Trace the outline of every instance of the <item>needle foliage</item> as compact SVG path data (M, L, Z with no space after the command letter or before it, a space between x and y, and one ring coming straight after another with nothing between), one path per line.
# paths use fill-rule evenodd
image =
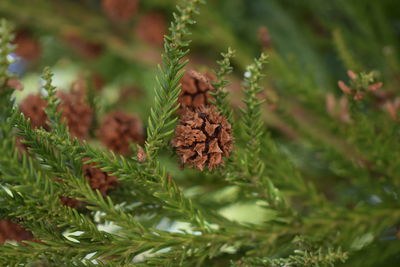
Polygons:
M58 3L43 1L29 8L20 0L20 9L9 0L0 1L0 15L9 18L0 20L0 219L12 221L33 234L33 240L0 244L0 266L230 266L234 267L369 266L397 266L399 259L400 186L399 99L400 74L398 21L397 34L390 31L393 4L386 0L375 6L373 1L333 1L325 6L310 0L290 5L285 1L221 1L185 0L175 8L161 49L161 60L156 71L142 62L134 66L130 60L140 61L146 49L128 38L128 24L119 24L114 32L112 23L93 11L91 1L64 1L66 10L81 12L92 19L82 22L79 28L83 36L102 43L108 52L92 63L79 58L81 67L128 79L133 78L143 87L152 89L142 100L135 102L146 127L146 142L131 147L134 153L126 157L103 148L95 137L100 114L110 109L124 107L124 99L112 100L113 89L98 94L89 81L86 97L95 111L89 140L79 140L70 134L58 96L57 76L65 63L52 64L56 53L69 52L47 35L42 38L45 59L30 68L40 68L40 95L46 102L47 128L33 128L28 117L20 112L15 81L19 78L12 71L15 61L14 29L11 25L26 26L26 17L41 14L31 27L52 34L66 25L74 25L74 18L61 16L50 23L50 13L59 8ZM211 102L233 127L234 149L223 165L212 171L179 169L178 158L171 143L179 117L181 81L192 57L191 50L208 58L218 54L216 64L207 62L213 70ZM107 195L92 187L84 169L90 165L117 179L118 187ZM272 44L264 37L262 45L254 44L255 31L266 14L276 39ZM142 4L145 10L155 8L170 11L176 2L152 0ZM61 196L81 202L79 207L64 206ZM283 27L291 37L285 42L279 38L279 27ZM306 27L295 24L298 17L307 17ZM93 31L91 21L96 21L102 30ZM229 20L241 22L236 29ZM333 11L345 18L338 21ZM246 11L255 15L245 19ZM46 64L58 66L50 69Z

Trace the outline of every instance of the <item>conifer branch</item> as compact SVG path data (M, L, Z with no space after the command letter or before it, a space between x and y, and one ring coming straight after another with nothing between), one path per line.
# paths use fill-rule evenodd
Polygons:
M216 91L211 91L210 93L214 98L213 103L218 109L227 119L231 123L233 118L232 115L232 110L229 103L228 98L227 100L228 92L224 89L229 85L229 81L227 81L224 77L232 73L233 69L231 65L231 60L235 55L235 51L228 47L228 51L225 53L221 53L223 59L216 61L220 68L216 73L216 81L211 81Z
M147 138L145 148L147 156L150 161L154 160L159 150L163 143L174 131L170 129L177 120L175 112L178 108L177 102L180 91L180 86L179 82L185 72L181 71L188 61L181 61L189 52L187 48L190 42L183 39L189 34L188 26L195 23L193 16L198 13L197 6L204 0L187 0L182 7L177 6L178 14L174 14L174 20L171 24L170 29L170 35L165 36L164 51L162 58L163 64L159 68L158 80L159 86L156 90L155 105L151 110L148 122Z
M46 100L47 106L45 107L45 111L49 120L49 125L52 131L66 139L69 138L68 130L67 129L66 124L62 122L61 116L61 112L59 109L60 103L60 99L56 95L57 90L55 86L52 85L52 80L53 74L50 69L51 68L46 67L43 72L42 78L45 83L43 87L45 96L44 99Z
M387 7L379 6L371 15L356 9L358 4L333 5L356 27L349 30L313 16L312 26L315 26L316 35L312 31L305 38L313 36L320 43L328 26L340 29L333 32L333 42L345 66L359 71L363 64L350 51L371 56L373 65L381 67L372 73L347 72L351 80L337 84L348 98L342 97L339 103L333 95L326 95L326 107L320 104L323 92L315 89L326 87L337 78L329 77L337 67L328 60L319 60L312 46L295 48L305 52L304 55L294 54L312 68L319 68L311 75L295 59L281 57L286 48L280 45L283 39L274 37L277 29L260 29L260 41L275 56L270 83L277 93L265 92L273 104L270 111L264 112L265 122L277 127L269 131L262 120L262 69L268 59L263 55L245 70L243 107L237 122L228 101L227 76L231 73L234 51L230 49L217 61L219 68L212 83L215 90L195 77L186 83L181 80L190 42L188 29L202 0L184 0L174 16L169 35L165 36L164 51L155 89L155 104L148 113L147 140L143 148L131 157L111 153L99 144L95 134L85 141L74 138L67 125L84 126L85 132L93 110L98 110L94 97L98 92L88 90L84 106L64 105L68 101L57 92L52 80L53 73L47 67L42 74L41 92L45 100L34 97L41 104L25 105L25 100L18 107L14 101L15 90L21 88L11 72L21 65L13 64L13 42L20 44L16 52L23 60L21 66L30 66L30 71L44 62L23 56L24 36L39 46L45 41L45 62L58 40L29 38L43 33L43 25L68 35L71 25L76 25L71 18L45 19L26 26L23 12L13 7L14 0L0 0L0 10L26 29L17 30L14 42L9 23L0 20L0 232L4 225L27 230L24 233L34 240L0 245L0 266L338 266L351 255L349 265L371 266L395 263L399 233L400 143L398 142L400 98L393 89L400 84L394 77L400 70L395 54L398 45L390 32L384 13ZM232 128L223 120L220 123L210 114L196 111L196 115L184 120L176 136L181 138L180 145L169 144L176 121L181 82L203 93L188 93L192 102L205 102L216 106L234 127ZM99 24L71 27L71 31L81 33L103 24L107 29L101 32L111 33L115 26L122 31L110 34L118 39L98 42L124 57L117 60L130 66L129 56L143 51L127 51L127 46L117 40L133 41L135 37L126 36L125 24L114 23L98 13L98 6L90 14ZM239 38L229 25L214 28L207 36L218 35L216 40L233 41L246 36L246 24ZM199 170L179 170L175 158L167 158L172 146L186 150L186 153L177 153L185 164L188 160L198 163ZM22 10L45 15L61 5L44 1L40 7L25 7ZM212 9L221 5L210 5L203 18L218 24L219 14ZM114 60L95 60L100 73L114 67ZM242 60L257 47L237 41L235 47L243 46ZM215 40L205 40L204 32L198 30L199 48L215 44ZM115 69L115 75L107 75L107 83L129 74ZM228 16L236 16L237 6L225 1ZM202 166L214 167L216 161L226 165L213 172L202 171ZM65 196L79 202L77 209L65 206ZM353 29L363 30L362 38L351 36ZM107 134L112 135L120 127L111 125ZM94 40L83 34L78 43ZM47 105L44 113L36 114L39 106ZM101 6L108 12L118 4ZM87 5L73 16L92 9ZM261 2L257 8L275 8ZM80 8L79 1L66 7ZM149 78L138 83L145 88ZM77 110L88 110L87 118ZM140 73L136 67L124 69ZM387 88L374 75L379 74ZM364 24L370 15L375 20ZM150 6L161 7L158 0ZM117 55L107 52L107 59ZM163 3L162 12L170 7ZM67 28L64 20L73 22ZM118 0L102 1L115 4ZM247 60L236 61L241 66ZM136 1L129 2L135 8Z
M11 97L12 97L13 89L8 86L7 81L11 78L11 74L9 72L9 67L11 63L11 59L10 54L14 51L14 46L10 44L13 40L12 28L3 18L0 22L0 140L4 140L5 138L9 137L12 129L11 123L9 123L10 119L11 119L12 109L14 102Z
M10 55L13 51L15 46L11 45L11 44L14 38L13 34L12 33L12 28L6 20L2 19L0 21L0 86L4 86L6 82L10 77L10 74L8 70L11 63L12 63L11 60Z
M90 157L89 162L97 163L100 168L104 165L103 170L122 177L122 181L134 182L139 187L147 190L146 194L157 204L161 205L166 211L173 212L183 219L193 223L195 227L198 227L204 231L208 231L208 224L203 217L202 213L198 209L194 207L191 201L185 197L172 178L167 173L164 168L160 167L157 162L155 166L148 163L141 163L127 160L122 157L113 155L107 156L102 152L97 151L86 144L86 146L82 146L78 144L62 144L60 138L55 136L50 137L48 133L42 132L40 139L43 140L53 138L55 144L59 144L59 149L61 150L61 154L65 154L71 157ZM81 188L87 192L83 195L89 197L94 195L81 185L77 191L78 193ZM107 209L109 212L113 212L110 206L106 207L103 203L103 209ZM96 204L96 200L90 201L86 198L84 201ZM99 197L97 201L102 201ZM81 149L84 147L88 149ZM61 172L59 175L63 175Z
M286 266L301 267L305 266L316 267L333 267L337 263L341 262L343 263L347 260L348 256L347 252L342 252L341 248L335 249L330 248L326 249L319 248L319 249L315 251L299 250L295 250L293 255L286 258L280 258L276 259L259 257L252 257L244 258L236 262L232 262L232 267L251 267L255 266L260 267L275 267Z
M68 150L56 150L55 148L63 147L60 136L56 138L47 132L39 130L33 130L29 127L29 123L21 117L17 125L20 130L20 135L24 137L27 141L26 142L30 147L30 152L36 154L40 160L42 165L50 168L51 173L62 180L67 185L70 187L70 193L69 197L76 197L77 199L87 203L93 207L88 207L89 209L95 207L106 213L111 220L115 220L120 219L121 224L142 228L131 216L126 214L121 210L116 209L110 198L104 199L102 195L98 192L93 191L90 187L87 181L83 176L82 171L82 155L76 153L72 150L73 146L71 142L66 140L64 143ZM59 146L54 148L54 144ZM63 155L69 155L67 157Z
M116 205L108 198L104 201L102 196L91 189L83 179L74 176L67 172L63 174L60 171L60 175L71 189L71 196L76 198L89 204L88 208L105 212L104 218L117 224L123 228L119 231L125 236L130 238L131 242L139 236L142 241L145 235L148 240L148 246L155 249L159 246L167 246L166 240L167 236L159 233L155 237L152 233L140 226L134 217L126 213L121 209L116 209ZM205 245L213 239L214 245L218 247L222 246L231 238L231 234L222 232L221 233L213 231L209 234L207 232L208 226L196 209L194 209L191 203L180 193L178 188L171 179L168 179L166 172L161 169L149 169L142 172L151 177L157 177L156 181L166 181L154 194L160 201L166 210L168 210L170 215L175 213L185 215L180 218L193 223L193 229L203 231L199 238ZM43 143L48 143L49 138L54 134L36 130L35 133L38 134L34 139L40 139ZM68 155L74 159L76 151L71 144L67 144L64 151L61 149L60 153ZM182 239L183 244L190 244L189 248L197 248L200 244L196 242L194 244L186 239ZM60 168L47 157L48 166L55 166L52 168ZM126 250L132 252L128 255L136 255L138 250L132 251L128 245ZM108 255L106 250L100 254L103 256L112 255L113 250L111 250ZM55 139L53 142L62 148L62 143ZM219 243L215 239L218 235L221 239ZM252 231L248 231L243 237L247 235L251 235ZM126 241L120 240L118 244L122 245ZM177 240L175 236L174 241L175 247ZM125 164L131 164L128 160ZM68 161L64 163L68 166ZM33 143L29 145L36 146ZM25 127L21 127L23 131ZM79 154L83 151L79 150Z
M245 108L241 108L242 115L241 120L241 125L245 147L244 151L238 151L235 166L240 169L238 177L233 176L228 178L244 186L249 183L253 189L257 190L262 198L268 200L269 204L279 209L288 211L284 200L281 194L269 178L264 175L265 165L260 156L262 139L265 133L264 124L261 115L261 104L265 101L257 96L262 90L260 83L263 76L262 71L263 67L267 62L267 55L261 54L260 58L256 59L253 64L247 67L245 75L245 84L243 89L245 96L243 100L245 104Z
M0 148L6 153L5 157L0 157L0 171L3 179L18 181L18 184L9 187L9 190L15 190L12 197L3 193L4 197L9 200L6 208L10 210L9 214L16 218L30 218L26 216L33 216L33 221L39 222L49 220L48 215L50 211L53 215L51 219L57 221L57 225L62 226L69 226L76 227L76 230L83 230L88 233L93 234L100 240L104 240L104 234L100 234L97 230L96 226L82 215L69 208L61 206L59 199L61 192L60 188L62 184L56 182L43 172L39 168L32 159L26 155L19 155L15 152L11 150L6 150L7 144L2 143ZM41 206L36 205L41 202Z
M148 189L151 199L156 200L156 204L161 204L163 208L178 215L184 213L183 218L192 222L198 227L205 231L209 228L201 214L183 194L172 179L168 178L166 171L156 164L156 167L145 164L143 168L137 161L135 164L124 159L119 160L114 157L114 165L109 164L110 162L107 157L101 156L102 151L99 153L92 149L87 151L83 150L81 144L72 142L54 134L54 132L50 133L40 130L33 130L29 127L29 123L21 116L16 126L21 130L19 134L25 138L31 152L37 154L43 165L50 167L53 174L60 178L71 187L70 196L87 203L93 206L98 208L107 214L106 218L131 229L131 227L142 229L144 228L130 215L116 208L109 197L106 202L101 195L93 191L89 186L81 171L82 160L86 155L91 158L90 162L99 162L108 166L105 170L127 177L143 178L137 181L137 186ZM57 151L49 145L56 145Z
M59 102L56 96L55 87L51 85L52 75L50 71L46 69L43 77L46 82L45 87L48 95L46 99L48 102L46 112L49 118L52 131L49 133L41 129L32 130L29 123L30 122L25 120L24 116L20 115L16 123L19 130L19 134L26 139L25 143L29 145L30 152L36 154L42 165L50 167L51 173L57 177L62 179L64 183L70 186L72 191L72 196L104 211L110 218L114 219L119 218L121 224L131 226L131 229L136 228L143 229L132 216L128 215L122 211L116 209L110 198L105 201L103 197L98 191L96 192L91 189L87 181L83 176L82 171L82 164L83 156L73 151L68 151L72 148L77 147L79 152L79 142L75 139L71 141L67 130L61 120L61 114L58 110ZM68 152L61 150L60 154L60 148L67 148Z
M243 132L244 136L244 140L246 144L247 150L252 152L254 158L258 157L260 152L261 146L261 139L264 133L264 125L263 121L261 117L261 112L260 107L264 100L258 98L257 94L261 92L263 88L259 84L261 79L264 75L262 73L263 67L267 62L267 55L261 54L260 58L255 60L253 64L247 67L245 75L245 81L244 92L245 96L243 101L247 107L241 109L242 113L242 124L244 128ZM261 165L253 171L260 173Z

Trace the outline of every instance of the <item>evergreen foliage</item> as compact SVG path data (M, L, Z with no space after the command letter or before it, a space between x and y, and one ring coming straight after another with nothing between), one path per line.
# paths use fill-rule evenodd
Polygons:
M156 72L142 62L135 66L129 60L140 60L143 47L126 45L131 41L126 33L129 22L118 24L114 33L112 23L91 9L95 4L90 1L64 1L66 10L84 12L103 28L101 33L93 32L90 20L84 21L79 29L91 41L110 36L103 44L107 50L96 62L106 66L109 77L121 73L137 78L137 83L154 91L135 103L140 117L149 116L145 125L147 136L143 144L132 144L133 155L123 156L107 150L95 139L102 112L124 107L124 97L112 99L110 91L97 92L90 76L84 77L87 87L82 89L95 115L91 125L91 139L81 140L72 136L63 117L56 82L58 67L45 67L40 76L40 92L46 103L48 129L31 127L30 119L20 112L13 68L14 63L15 37L10 22L0 20L0 220L11 220L33 234L33 240L0 244L0 266L268 266L272 267L329 266L398 266L400 243L398 194L399 190L400 156L398 111L400 106L397 90L400 86L399 31L392 33L388 28L392 23L392 8L400 6L384 0L375 7L373 1L336 1L322 5L310 0L295 4L286 10L281 7L289 2L225 0L206 3L202 0L183 0L173 14L169 33L165 35L161 62ZM216 62L215 78L210 79L214 88L212 105L233 125L235 150L222 166L213 171L180 169L171 141L180 115L178 101L182 78L190 60L189 44L194 53L199 50L208 57L220 50L226 51ZM21 10L9 0L0 1L0 13L18 26L32 13L40 14L32 28L53 32L74 20L61 15L51 26L46 18L59 4L41 0L38 6L24 6L25 0L18 0ZM301 31L307 36L317 36L314 40L294 34L296 42L277 40L271 43L265 35L261 46L248 36L265 14L285 25L285 29ZM90 164L118 180L118 187L107 194L93 188L84 170ZM50 54L69 50L44 37L44 60L30 65L34 69L53 64ZM318 44L325 49L331 45L337 62L324 65L317 51ZM175 1L152 0L141 4L144 9L158 8L169 11ZM203 51L209 44L202 28L206 18L216 24L209 31L216 39L210 42L214 50ZM311 29L295 25L297 15L310 14ZM237 30L221 19L216 10L224 10L224 17L243 22ZM79 59L84 68L95 71L103 68L88 60ZM64 204L63 197L78 201L81 205L75 208ZM254 12L254 18L246 20L240 9ZM348 20L338 20L329 12L338 12ZM241 91L230 90L232 82L240 85ZM265 49L258 58L251 60L261 47ZM297 53L296 57L284 54L280 49ZM272 27L272 36L279 36L277 28ZM353 37L352 30L360 30L360 35ZM232 76L244 77L241 83ZM345 27L351 22L355 29Z

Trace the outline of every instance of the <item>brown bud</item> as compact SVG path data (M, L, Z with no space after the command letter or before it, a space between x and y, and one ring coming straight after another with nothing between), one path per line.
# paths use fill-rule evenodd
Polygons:
M145 161L147 157L147 156L143 148L141 147L140 147L137 153L137 160L142 163L145 162Z
M347 97L343 96L339 99L339 105L340 109L339 116L342 121L347 123L351 123L352 119L351 121L349 109L349 105Z
M347 73L350 79L354 79L353 80L357 78L357 74L355 74L352 70L348 70Z
M113 19L122 21L126 21L132 18L133 15L137 12L138 6L138 0L102 0L102 6L107 15Z
M8 220L2 219L0 219L0 244L2 244L7 240L12 240L20 242L20 241L27 240L32 241L33 237L32 233L24 229L23 227Z
M118 111L114 111L106 116L103 121L100 129L98 133L100 139L103 144L107 147L115 152L124 155L128 155L130 152L129 142L141 144L144 140L144 136L141 121L137 116L128 114Z
M385 103L385 108L389 115L392 120L397 120L397 112L398 110L393 102L387 101L389 102Z
M211 170L224 163L223 157L228 157L233 149L233 141L231 125L228 122L213 106L204 106L194 110L185 109L180 121L175 130L175 137L173 140L173 145L176 149L177 154L181 157L181 162L199 170L203 170L206 165L210 171Z
M335 117L336 109L336 100L333 94L331 93L327 93L326 96L326 110L329 115L333 117L334 115Z
M346 94L351 95L349 94L354 94L354 91L347 86L343 81L338 81L338 85L341 90Z
M378 82L373 84L372 84L368 86L369 91L374 92L381 88L383 85L383 83L382 82Z
M349 107L348 100L346 96L342 96L338 101L332 93L327 93L326 96L326 108L327 112L331 117L339 119L344 122L346 123L350 123L351 121L350 115L349 112Z

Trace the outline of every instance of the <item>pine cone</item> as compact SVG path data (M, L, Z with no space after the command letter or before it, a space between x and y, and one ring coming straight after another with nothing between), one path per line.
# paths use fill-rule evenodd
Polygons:
M59 91L57 94L61 101L60 107L63 111L62 118L66 120L71 135L81 139L87 139L92 119L92 109L85 103L83 91L79 90L73 90L69 93ZM30 120L32 128L41 127L49 131L49 127L46 123L48 119L44 109L47 105L45 100L40 97L37 93L36 95L29 95L20 105L21 112Z
M109 17L110 17L116 20L125 21L129 20L136 12L138 8L138 0L103 0L102 3L103 8Z
M16 46L15 53L19 56L27 60L33 61L38 59L39 58L41 53L41 49L40 45L38 41L32 37L30 33L26 31L20 31L16 33L16 37L15 38L14 43Z
M175 131L175 137L173 140L173 146L176 147L177 154L181 157L181 162L199 170L203 170L206 165L210 171L211 170L224 163L222 156L228 157L233 148L233 141L231 125L213 106L204 106L194 111L186 109L182 115L179 126L178 124Z
M133 115L128 114L118 111L114 111L106 116L103 122L98 134L101 141L105 146L117 153L123 155L127 155L131 152L129 146L129 142L138 143L142 143L144 140L143 132L141 122L139 118Z
M105 195L109 192L108 191L116 188L118 184L117 178L113 176L111 176L107 173L102 171L100 168L96 168L94 163L89 163L91 164L87 164L83 165L83 172L85 176L89 181L90 186L94 190L98 190L104 195ZM84 159L85 162L89 159Z
M208 104L213 97L207 92L214 90L213 86L212 86L208 77L207 76L193 70L191 70L186 72L181 80L181 92L178 101L182 108L187 108L194 109ZM182 110L179 112L181 113L184 111Z
M104 172L99 168L95 168L95 163L89 164L84 164L82 169L84 175L88 180L90 187L94 190L99 190L104 196L107 195L108 191L116 188L118 184L117 178L108 174L108 173ZM83 206L83 203L77 199L63 196L60 196L60 200L62 205L71 207L72 208ZM84 162L90 159L86 158L82 161ZM59 182L63 182L60 179Z
M91 125L93 112L91 108L85 103L84 99L84 95L83 91L79 90L73 90L69 93L59 91L58 96L61 101L59 108L62 109L62 118L65 119L69 129L70 134L75 137L81 139L87 139L89 134L89 130Z
M33 237L32 233L26 230L22 227L8 220L2 219L0 219L0 244L2 244L7 240L14 240L20 242L18 241L27 240L31 240L34 238Z
M150 13L141 17L136 28L136 33L141 39L149 44L157 46L162 46L164 42L164 36L167 30L166 22L164 16L160 13Z
M49 128L46 122L47 120L47 116L44 110L45 106L47 105L45 100L40 97L40 95L36 94L35 95L31 94L24 99L20 105L20 110L25 116L25 117L30 119L31 127L34 128L38 127L42 127L46 129L50 129Z

